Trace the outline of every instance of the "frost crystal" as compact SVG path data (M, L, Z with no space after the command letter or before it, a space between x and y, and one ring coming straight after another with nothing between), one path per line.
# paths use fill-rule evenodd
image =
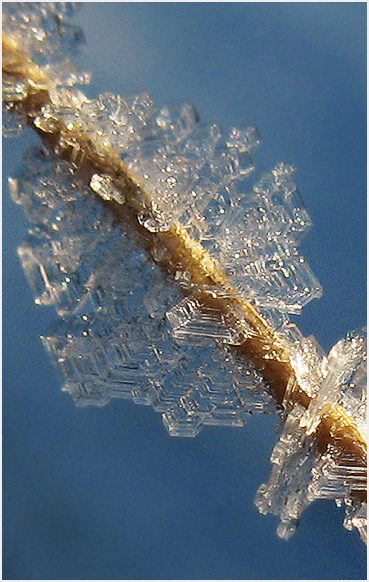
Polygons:
M148 197L138 214L138 221L150 232L164 232L178 222L223 265L235 288L245 300L251 301L262 310L276 310L281 313L298 313L311 299L322 296L321 286L297 248L298 243L312 223L292 179L293 167L279 164L244 193L245 181L254 168L249 152L258 145L259 139L253 127L242 130L232 129L228 138L223 141L220 129L216 126L205 127L199 123L198 117L192 106L185 105L177 110L166 108L158 111L148 93L140 94L129 102L112 94L103 94L96 100L86 99L82 93L73 89L53 89L50 93L51 100L35 121L36 126L47 132L54 132L56 120L64 122L58 148L72 148L77 162L82 154L77 136L82 132L94 145L99 156L104 160L112 146L119 153L132 180ZM113 199L122 205L125 201L120 189L109 175L95 174L91 177L90 187L105 200Z
M18 251L37 303L54 305L63 319L44 334L43 340L51 356L61 369L65 380L65 387L80 405L92 404L103 405L113 397L130 398L140 404L149 404L162 413L165 424L171 434L193 436L206 424L243 426L251 413L274 411L273 401L261 376L250 363L244 364L227 351L219 350L217 341L232 343L241 330L233 330L226 320L219 319L211 310L204 310L195 299L181 299L180 289L174 280L167 280L157 265L142 251L138 250L131 233L113 220L112 215L85 185L79 182L68 164L57 162L42 149L27 153L27 164L10 183L13 199L22 204L34 226ZM94 175L90 183L94 191L105 188L103 198L113 197L114 189L109 179ZM189 335L193 341L186 345L180 340Z
M182 339L194 342L201 343L209 338L214 338L226 343L235 345L239 343L239 338L242 331L247 333L248 325L245 321L244 326L236 325L231 321L227 321L227 317L220 315L218 311L214 309L203 307L200 304L195 298L185 298L167 313L167 317L172 327L172 336L179 340Z
M353 492L367 490L367 469L365 465L358 465L355 457L342 451L339 447L339 438L336 446L330 445L323 454L319 453L315 444L314 433L327 407L337 403L351 416L362 433L362 437L366 442L366 385L364 385L366 366L366 334L357 331L338 341L326 358L313 338L308 338L292 346L291 362L294 368L299 384L311 398L311 404L306 410L296 403L287 415L281 436L271 455L273 467L269 482L259 488L256 504L260 512L265 513L271 512L279 516L281 521L277 531L278 535L287 539L292 535L305 508L315 499L334 499L338 505L347 504L347 517L343 523L347 529L357 528L365 542L366 538L366 502L359 503ZM285 399L290 397L294 389L291 385Z
M314 337L304 338L288 314L298 314L309 301L322 295L322 288L297 247L312 224L292 177L294 167L280 163L251 185L254 164L249 154L261 143L255 128L232 129L226 137L216 124L205 128L192 105L158 110L146 91L129 100L106 92L93 101L72 86L90 80L87 74L77 72L65 57L73 55L83 40L83 32L69 18L79 3L6 3L3 18L5 49L3 86L5 135L17 135L28 122L51 141L56 154L68 154L71 163L59 161L44 148L28 151L19 174L8 180L13 202L22 204L32 227L18 252L37 304L54 305L61 319L43 335L44 344L64 376L64 387L79 405L103 405L116 396L155 407L171 435L194 436L206 425L243 426L250 414L274 412L275 405L265 381L252 362L238 354L238 348L248 341L252 344L254 331L240 305L273 328L265 333L289 349L282 356L292 368L282 404L284 425L271 457L273 466L269 482L260 486L255 504L262 513L272 512L280 517L277 534L286 539L294 533L303 510L316 498L332 499L346 506L345 528L356 528L366 540L366 505L359 496L366 488L366 467L342 446L340 433L321 452L315 433L333 405L356 424L360 445L366 441L366 335L357 331L338 342L326 357ZM192 279L183 256L169 276L161 268L170 257L159 239L180 231L182 244L191 239L192 258L206 275ZM38 92L44 96L26 114L22 104ZM87 159L88 185L77 172ZM218 309L219 303L202 304L203 297L222 302L226 309ZM277 355L272 351L263 353L264 363ZM298 394L305 396L304 407L298 401Z
M4 32L20 42L22 50L26 51L35 63L53 70L54 71L56 63L62 68L66 53L69 57L75 55L84 40L83 30L73 23L72 16L81 3L74 2L62 2L58 3L48 2L15 2L13 3L4 3L2 27ZM63 76L64 82L69 78Z
M4 136L17 136L26 125L26 116L21 108L16 106L31 92L46 88L51 89L62 84L72 86L77 83L84 84L89 83L90 77L88 73L78 71L69 60L84 42L84 36L81 28L74 24L71 17L80 4L71 2L4 2L2 8L3 52L3 126ZM39 69L37 75L31 81L21 80L17 72L24 62L24 54ZM7 38L11 41L12 47L17 46L16 50L7 50Z
M89 187L99 195L95 199L67 162L58 162L42 148L26 153L24 167L8 182L15 203L22 204L33 225L19 253L37 303L53 304L63 319L45 334L43 340L51 356L61 369L65 382L64 390L69 391L79 405L94 404L100 406L115 397L133 399L136 403L152 405L160 413L170 434L178 436L194 436L206 425L243 426L250 414L275 411L273 401L262 378L250 362L238 359L225 345L238 343L239 334L248 335L248 324L241 328L209 308L204 308L195 297L181 298L180 287L190 290L184 273L169 280L148 256L137 248L133 234L115 220L98 198L124 203L124 198L108 176L93 174ZM298 384L312 399L307 410L297 404L291 408L290 402L295 386L290 382L285 396L286 420L279 441L272 454L273 471L269 483L260 487L256 503L261 513L273 512L281 517L278 535L288 539L295 530L302 512L316 498L331 498L349 505L345 527L357 527L364 536L364 519L357 503L353 509L350 492L366 488L366 470L331 446L324 455L319 455L314 447L314 431L327 401L339 403L365 427L366 395L364 388L366 352L364 335L352 334L337 344L326 357L314 338L302 338L285 318L278 319L278 312L265 311L266 316L295 340L290 345L291 361ZM217 292L209 286L208 293Z

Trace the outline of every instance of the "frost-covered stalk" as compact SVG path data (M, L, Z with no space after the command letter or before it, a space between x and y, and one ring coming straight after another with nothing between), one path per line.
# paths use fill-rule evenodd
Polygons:
M274 465L270 481L258 490L257 505L261 513L271 511L281 516L278 534L287 538L292 534L303 509L316 497L344 500L349 509L345 527L357 527L364 537L366 479L365 388L363 380L366 358L365 338L361 333L350 334L325 355L314 338L305 338L289 320L289 313L299 313L307 302L321 295L320 285L297 247L311 222L292 179L293 168L281 163L244 192L244 183L254 169L249 153L260 143L255 129L234 130L224 139L218 126L202 127L192 106L186 105L176 111L164 108L158 112L148 93L138 95L132 102L107 93L92 101L71 86L89 79L64 60L67 49L72 53L82 35L69 19L73 3L8 4L3 23L3 96L11 134L28 124L40 135L45 147L28 155L25 168L10 183L13 200L23 205L33 227L19 253L38 304L54 304L63 319L43 338L48 349L62 368L68 390L79 404L103 404L114 395L156 407L172 435L194 436L206 424L242 426L251 413L272 411L276 402L286 423L271 458Z

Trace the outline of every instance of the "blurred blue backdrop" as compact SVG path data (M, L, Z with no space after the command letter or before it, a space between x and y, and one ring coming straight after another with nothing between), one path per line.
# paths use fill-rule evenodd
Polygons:
M268 458L275 441L275 418L256 417L245 429L206 428L196 439L170 439L154 410L115 400L102 409L76 409L70 396L60 391L61 381L43 349L39 336L56 316L52 309L35 307L15 251L28 229L21 208L11 204L6 187L4 200L3 275L4 544L4 579L365 579L365 548L356 533L351 534L342 528L343 511L330 502L316 502L306 511L296 535L287 543L276 537L277 518L260 516L252 504L257 487L268 478L270 467ZM79 64L93 73L93 81L87 91L90 96L106 91L130 95L148 89L158 104L194 102L204 123L219 122L225 130L252 124L258 127L264 142L254 156L258 170L267 170L280 160L297 166L296 180L315 225L301 248L325 289L323 298L308 305L298 322L305 335L314 334L326 350L346 333L365 323L366 81L366 3L95 3L86 3L77 17L87 36L87 47L79 58ZM38 140L27 132L19 139L3 142L3 179L14 172L25 145Z

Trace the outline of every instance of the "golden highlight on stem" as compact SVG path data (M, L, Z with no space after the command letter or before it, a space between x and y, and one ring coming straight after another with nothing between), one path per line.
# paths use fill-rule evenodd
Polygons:
M3 33L2 38L2 66L5 73L23 78L32 87L39 89L50 84L51 80L44 70L33 62L28 55L19 45L16 39Z
M267 382L278 404L282 406L287 386L291 381L296 385L289 399L307 408L312 398L299 386L290 362L288 342L273 329L252 304L241 298L217 261L206 251L202 245L191 237L186 229L178 221L166 232L149 232L138 222L138 215L151 204L150 196L130 173L117 152L107 146L103 153L97 151L92 141L85 133L74 130L68 131L62 120L58 120L54 130L46 131L37 126L35 119L45 104L49 102L49 88L54 85L43 69L35 65L14 39L3 34L3 75L10 75L28 83L28 94L19 106L23 108L29 124L52 150L58 145L58 155L74 162L78 168L78 172L88 180L96 172L111 176L115 187L123 191L126 202L124 206L114 201L106 202L118 218L133 227L142 245L154 256L157 249L161 249L160 265L166 272L174 274L179 271L185 271L193 285L190 291L203 305L217 310L220 315L226 315L229 321L239 324L240 336L238 345L231 346L239 353L246 356L253 361ZM357 464L361 466L366 465L366 443L351 417L339 405L328 405L325 410L316 432L316 446L320 452L324 452L330 444L354 457ZM209 293L209 286L220 289L220 293ZM357 496L362 498L364 492L357 492ZM247 321L247 331L243 324Z

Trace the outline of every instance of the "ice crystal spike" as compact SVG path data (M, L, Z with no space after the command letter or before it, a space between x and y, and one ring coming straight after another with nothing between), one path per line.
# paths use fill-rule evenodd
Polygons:
M278 443L274 448L271 458L273 466L269 484L260 486L255 502L260 512L266 514L270 512L280 516L280 524L277 530L277 535L288 540L295 531L302 513L310 503L307 498L307 489L313 461L312 456L313 439L305 439L305 433L300 427L300 419L304 409L297 404L287 418Z
M114 187L113 182L110 176L106 175L93 174L93 175L90 181L90 185L91 189L97 193L103 200L114 200L120 204L123 204L125 201L124 195L116 188Z
M357 506L353 505L349 506L346 510L346 517L344 521L344 526L347 530L351 531L357 529L359 533L365 544L367 544L367 504L368 503L364 502Z
M200 303L194 298L185 298L167 313L167 317L172 327L172 336L179 340L190 340L200 342L204 339L212 338L217 339L225 343L237 344L240 336L241 330L239 326L232 328L232 321L228 322L224 316L220 316L216 309L201 307ZM248 327L245 321L243 332Z
M313 336L306 338L289 318L323 291L297 246L312 224L292 177L294 167L281 163L252 181L255 168L250 153L261 143L255 128L233 129L225 138L218 125L204 126L192 105L158 108L146 91L129 100L107 92L92 100L72 86L89 80L65 60L83 40L83 33L69 19L77 3L7 3L4 12L3 98L7 136L16 134L27 124L40 133L45 146L26 153L23 167L8 183L14 203L21 204L32 226L18 252L37 303L54 305L61 319L43 335L44 344L63 375L65 388L79 405L104 405L112 398L130 399L160 412L170 435L194 437L205 425L242 427L250 415L281 410L280 437L271 455L272 470L269 482L260 487L255 502L260 512L279 515L278 535L287 539L294 533L303 510L316 498L334 499L338 505L346 504L345 528L356 528L366 541L366 337L362 331L347 335L326 356Z
M231 149L237 149L240 153L249 152L253 150L260 145L260 137L257 132L255 128L249 127L244 130L241 130L236 128L232 128L228 139L226 143L227 147Z

